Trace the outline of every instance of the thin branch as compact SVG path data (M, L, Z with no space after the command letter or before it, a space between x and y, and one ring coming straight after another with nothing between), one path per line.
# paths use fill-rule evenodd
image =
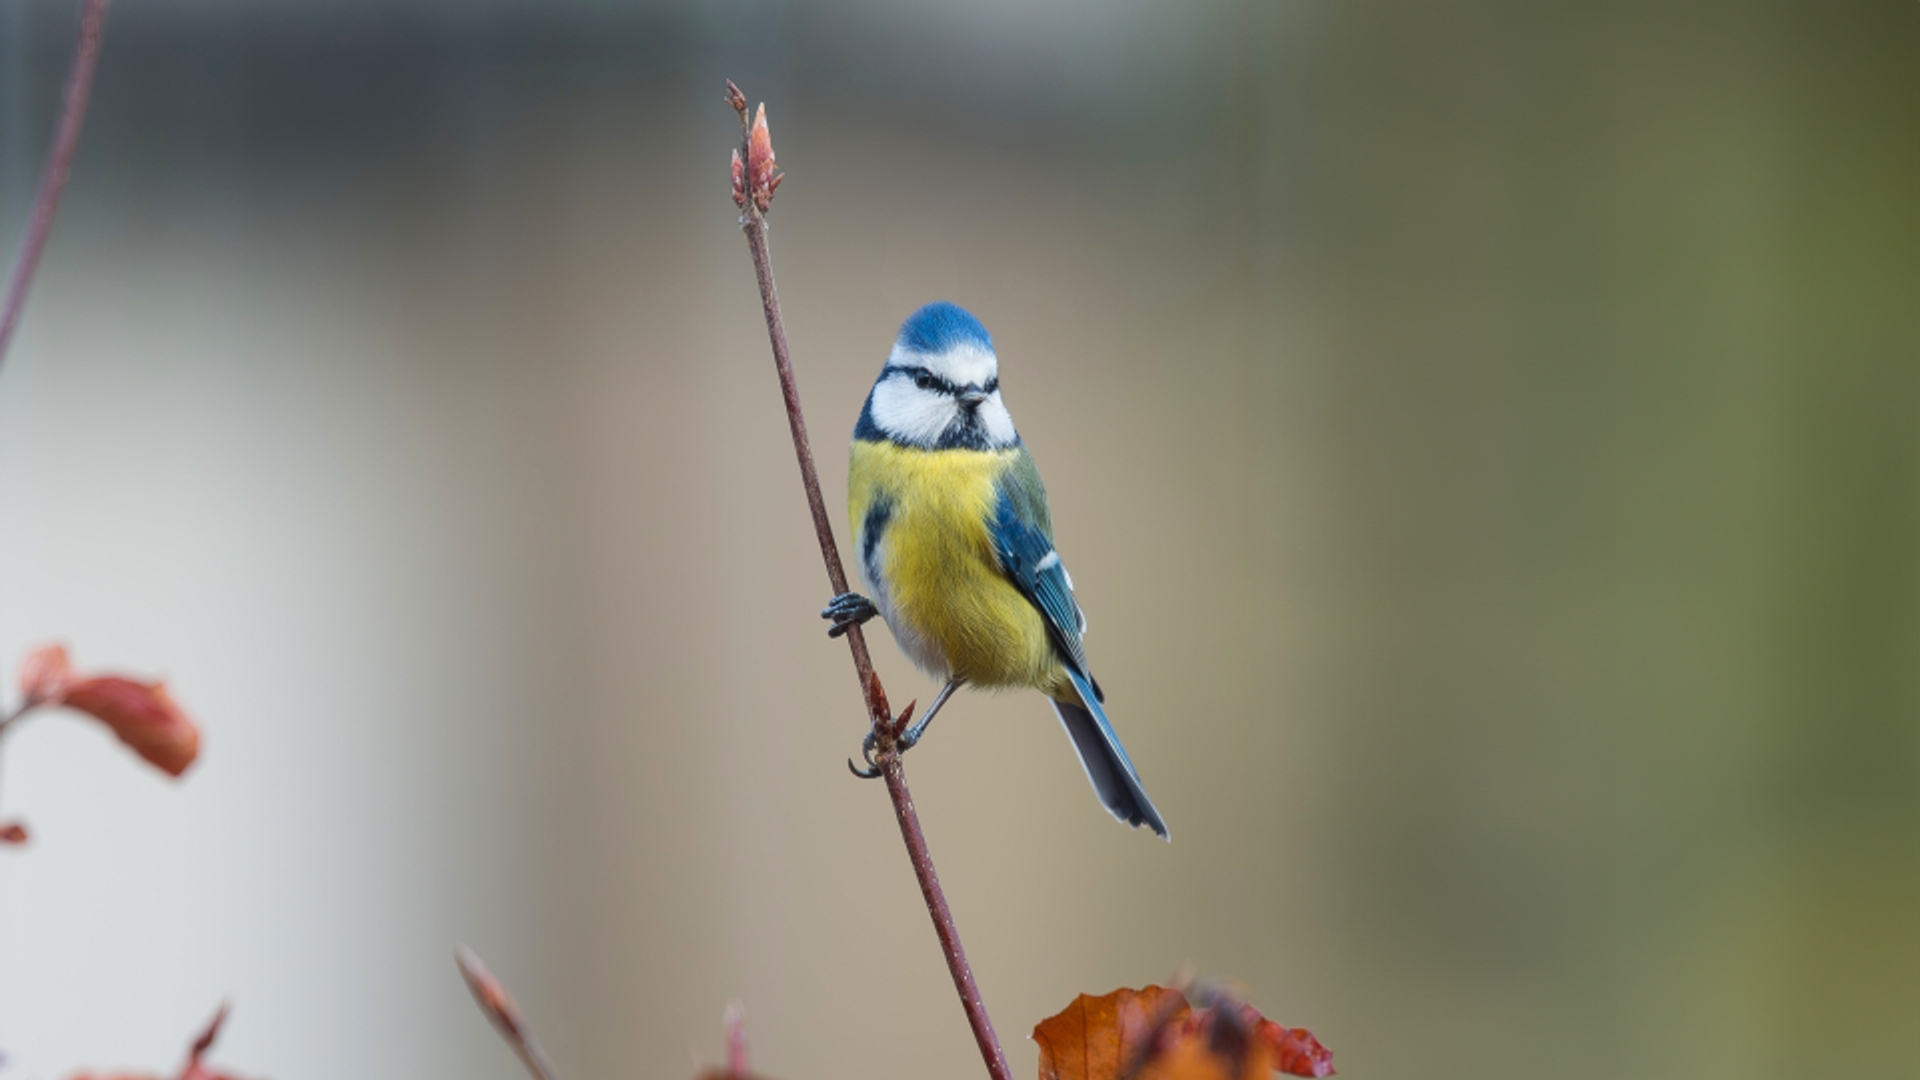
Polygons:
M13 726L40 705L45 704L44 701L28 699L3 718L0 718L0 750L4 750L4 736L12 730ZM0 776L4 775L3 768L0 768Z
M11 726L20 720L32 710L45 702L36 700L29 700L22 703L19 707L0 719L0 735L4 734Z
M765 214L779 184L762 104L759 115L749 120L746 98L731 81L727 83L727 100L740 116L744 141L734 160L734 194L755 269L775 363L791 428L794 447L829 582L836 595L847 591L847 581L820 487L793 372L770 261ZM845 634L868 711L876 750L875 763L881 768L908 853L969 1023L992 1080L1012 1080L1012 1075L978 988L939 880L905 778L897 742L906 719L894 720L878 676L873 669L861 627L854 625Z
M79 31L53 146L40 182L29 223L16 258L0 318L0 364L3 362L43 249L48 238L79 139L94 78L109 0L82 0Z
M523 1064L534 1080L555 1080L556 1075L512 997L472 951L464 946L456 952L456 962L466 983L476 1002Z

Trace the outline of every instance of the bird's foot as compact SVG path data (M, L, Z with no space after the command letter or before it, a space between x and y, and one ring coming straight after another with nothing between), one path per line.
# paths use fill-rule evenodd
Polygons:
M927 722L931 717L931 711L927 717L909 727L898 738L896 744L899 751L903 753L917 745L925 731Z
M855 765L850 758L848 764L850 771L857 777L863 779L877 779L883 774L883 768L873 759L877 744L875 735L870 731L864 738L862 744L862 756L867 764L865 769Z
M864 624L878 614L878 608L867 598L855 592L847 592L834 597L821 613L821 617L833 622L828 632L830 637L841 637L853 626Z
M908 728L916 703L910 702L898 718L887 723L888 731L895 734L891 752L896 758L918 741L919 733L924 728L924 721ZM863 779L875 779L883 775L884 767L874 756L879 747L879 732L870 729L862 740L862 756L866 763L866 768L861 768L848 759L849 770L857 777Z

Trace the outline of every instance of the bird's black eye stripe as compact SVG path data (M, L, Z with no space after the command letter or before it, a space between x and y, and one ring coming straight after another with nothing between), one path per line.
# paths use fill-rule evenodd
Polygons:
M903 367L891 369L909 378L918 389L953 396L960 394L962 388L951 381L936 374L924 367ZM989 378L980 390L988 395L998 392L1000 385L998 376Z
M958 388L948 380L938 376L924 368L902 368L901 370L911 377L916 387L922 390L935 391L949 395L958 394Z

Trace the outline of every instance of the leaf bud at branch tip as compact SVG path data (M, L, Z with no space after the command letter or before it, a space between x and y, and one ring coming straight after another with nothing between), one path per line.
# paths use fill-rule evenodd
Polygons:
M769 210L774 193L783 177L776 172L776 163L766 116L766 108L763 102L757 110L748 141L747 167L750 192L757 208L763 212Z
M736 1001L728 1004L723 1017L723 1024L727 1049L727 1065L729 1076L746 1078L749 1074L749 1055L743 1005Z
M56 700L63 694L72 677L72 666L65 646L56 643L39 647L28 654L22 664L19 677L21 691L28 706Z
M190 1048L189 1057L190 1064L197 1064L204 1055L209 1051L216 1040L230 1010L230 1002L223 1002L202 1034L198 1036Z
M763 214L769 210L773 197L784 176L777 169L766 117L765 103L760 104L749 124L746 98L734 83L728 80L726 101L739 115L745 137L742 148L735 151L731 163L732 195L737 206L745 210L750 202L755 210Z

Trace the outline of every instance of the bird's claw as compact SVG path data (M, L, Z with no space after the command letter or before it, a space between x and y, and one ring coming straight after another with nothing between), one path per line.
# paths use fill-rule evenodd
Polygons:
M836 638L842 636L853 626L862 624L878 615L878 608L867 598L855 592L847 592L834 597L820 614L822 618L831 620L832 624L828 631L830 637Z
M909 702L898 718L888 723L889 732L896 733L892 751L896 757L907 750L918 741L924 722L909 727L917 702ZM862 756L867 765L866 769L859 768L849 758L848 765L854 775L862 779L874 779L883 775L884 769L875 759L874 754L878 746L878 733L871 728L862 740Z
M870 731L862 740L862 756L867 764L867 768L863 769L857 766L849 758L848 763L850 771L857 777L863 779L875 779L881 777L883 769L875 762L873 755L876 745L875 735Z

